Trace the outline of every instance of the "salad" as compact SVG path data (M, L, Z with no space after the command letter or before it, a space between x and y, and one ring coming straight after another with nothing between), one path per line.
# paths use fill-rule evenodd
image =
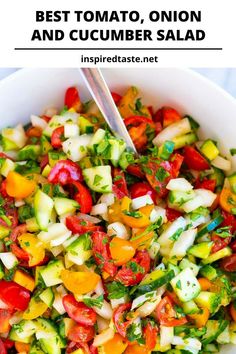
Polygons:
M182 116L172 107L161 107L155 113L152 107L143 105L137 88L131 86L123 96L116 93L112 95L132 139L139 153L138 157L128 150L124 141L113 136L94 102L81 102L77 88L71 87L66 90L64 106L60 111L50 107L42 116L31 115L31 124L1 129L0 175L0 353L58 354L62 353L85 354L146 354L157 353L180 354L217 353L221 345L231 343L236 344L236 219L236 173L232 173L230 160L221 155L217 142L211 139L199 140L197 133L199 125L190 115Z

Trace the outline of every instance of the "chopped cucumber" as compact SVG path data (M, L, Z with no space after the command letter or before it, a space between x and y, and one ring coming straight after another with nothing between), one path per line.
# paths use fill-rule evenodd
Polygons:
M206 333L202 338L202 342L204 345L208 344L212 342L224 331L228 324L228 321L224 320L208 320L206 325L206 329L207 329Z
M41 152L41 147L38 145L27 145L21 149L18 153L18 157L17 155L18 160L22 161L25 160L36 160L40 154Z
M54 206L56 211L59 216L68 213L73 213L79 208L79 204L74 200L66 198L65 198L58 197L53 199L54 201Z
M40 141L40 143L42 155L46 155L50 150L53 150L52 146L48 140L46 136L41 136Z
M211 281L212 280L216 279L218 275L217 270L213 267L210 265L206 265L202 267L201 266L200 273L203 277L205 277Z
M15 170L16 164L11 160L7 158L3 163L1 167L0 173L5 177L7 177L7 176L9 172Z
M223 217L217 209L213 214L213 219L205 225L199 229L197 236L197 238L201 237L206 234L212 231L220 225L224 219Z
M132 152L128 151L124 151L121 155L119 159L119 165L123 170L127 170L126 169L130 164L134 163L134 154Z
M94 133L94 125L86 118L82 116L79 116L78 121L79 128L82 134L89 134Z
M111 168L108 164L107 166L98 166L85 169L82 171L85 180L90 189L100 193L107 193L112 191L112 183Z
M52 199L46 194L40 190L38 190L35 195L34 200L34 204L35 216L40 229L43 230L47 230L51 216L54 204Z
M202 259L202 264L209 264L219 260L220 259L228 256L232 254L232 252L231 248L227 247L224 248L212 254L207 258L203 260Z
M205 307L209 309L210 313L215 313L219 306L221 302L221 298L220 298L219 294L207 291L201 291L200 293L195 299L196 304L200 306L201 307Z
M119 160L122 154L125 150L126 148L126 144L123 140L113 139L108 139L110 146L110 158L109 158L114 166L117 167L118 165Z
M139 295L155 290L160 287L168 283L172 279L174 278L175 274L174 270L167 271L159 269L157 269L152 272L146 276L136 288L134 288L135 290L132 289L132 293L136 290Z
M65 269L63 264L61 260L53 260L48 263L46 267L43 268L40 272L41 275L46 286L49 287L62 283L62 281L60 277L61 271Z
M209 256L213 245L213 242L203 242L194 245L188 249L187 253L192 255L198 258L205 259Z
M190 301L183 303L183 307L184 313L188 315L193 314L199 313L200 311L200 310L196 304L192 299L191 301Z
M208 159L211 161L212 160L213 160L219 155L219 151L217 147L213 141L209 139L208 139L201 145L200 150L203 155Z
M79 161L87 155L88 151L88 146L90 146L92 135L88 134L84 134L84 135L72 137L63 142L62 146L63 148L64 153L68 156L68 158L75 162Z
M10 231L10 230L9 228L2 225L0 225L0 240L4 239L5 237L9 235Z
M103 141L106 133L107 132L103 129L98 129L93 136L90 142L89 148L94 152L96 151L96 147L99 143Z
M190 268L187 268L182 271L176 276L170 282L176 294L182 302L187 302L195 298L200 294L201 288L199 283L193 272Z
M13 325L10 331L9 335L9 339L13 341L16 341L24 343L30 343L32 339L32 336L35 334L36 330L36 326L33 320L22 320L17 324Z
M63 115L54 115L50 120L46 128L44 129L43 134L48 137L51 137L52 134L55 129L61 126L65 126L63 125L67 122L71 122L76 123L79 115L76 113L71 112L67 112Z
M229 325L227 325L224 330L217 338L217 340L216 338L217 343L222 344L229 344L230 342L230 338Z
M60 321L59 326L59 333L62 338L66 338L68 335L69 330L74 326L74 321L70 318L66 318L68 317L64 318Z
M57 151L52 150L54 151L49 151L48 153L49 163L50 167L54 167L57 163L57 162L61 160L65 160L67 158L66 154L60 151L61 152Z
M42 349L39 343L35 340L36 341L33 341L30 347L30 349L29 354L45 354L45 353Z
M12 148L7 150L21 149L26 143L27 139L23 126L20 124L13 128L8 128L2 129L2 137L8 141L13 146L11 146Z
M223 171L217 168L212 166L212 167L214 171L213 173L209 175L209 179L215 179L216 181L216 187L220 188L222 187L224 182L225 176Z
M84 234L79 237L80 238L76 237L73 242L69 244L66 248L68 260L69 260L78 265L81 265L86 261L92 256L91 246L91 242L90 238L88 234Z
M200 269L200 267L196 264L192 262L187 258L183 258L179 264L179 268L182 270L187 269L185 268L190 268L193 272L195 276L197 276Z
M232 190L235 194L236 192L236 172L235 172L229 176L228 177L229 182Z
M48 288L44 290L39 296L42 301L49 307L52 307L52 305L54 301L54 293L52 289L53 288Z
M171 190L169 193L168 197L168 201L172 206L176 206L181 207L181 205L190 200L194 198L195 196L195 192L191 190L189 191L175 191Z
M174 144L174 150L182 148L187 145L190 145L197 141L198 139L197 135L193 132L190 132L190 133L173 138L172 141Z

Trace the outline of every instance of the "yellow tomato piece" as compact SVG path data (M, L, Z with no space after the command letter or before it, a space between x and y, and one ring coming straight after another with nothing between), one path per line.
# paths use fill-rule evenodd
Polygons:
M17 352L20 353L29 353L30 349L30 344L19 342L15 342L15 347Z
M127 342L120 334L116 333L115 333L114 337L101 346L101 352L104 354L111 354L109 353L116 354L120 354L124 353L125 349L126 349L128 344Z
M147 232L146 229L140 229L130 240L130 241L134 248L140 250L147 249L150 244L150 243L154 236L154 232L153 231Z
M61 274L61 278L64 284L64 285L67 289L75 294L85 294L95 289L100 279L99 275L93 272L75 272L67 270L62 270Z
M43 315L43 314L47 309L48 307L43 301L39 300L35 300L37 299L33 297L30 301L27 309L23 314L23 319L30 320L35 319Z
M135 249L132 245L128 240L125 240L118 237L114 237L111 242L110 244L110 248L111 256L114 261L114 264L118 266L120 266L124 264L130 260L134 255L135 253Z
M30 275L26 273L21 270L16 270L15 275L14 273L13 281L29 290L30 291L32 292L34 290L35 286L35 281Z
M121 213L121 205L120 200L116 200L108 209L108 219L109 223L117 222L121 221L122 218Z
M202 291L206 291L210 289L212 285L212 284L207 278L201 277L202 278L198 278L198 282L200 283L201 289Z
M29 263L30 266L34 266L38 264L44 259L45 255L45 250L42 242L34 235L29 233L21 234L18 238L19 243L21 248L26 251L29 255L30 256Z
M234 209L236 205L236 194L232 193L232 191L228 188L223 188L220 194L219 201L221 208L227 212L231 213L232 211L232 209Z
M210 314L208 308L203 307L205 308L201 308L201 312L196 314L189 315L187 316L193 320L196 327L200 328L205 326L209 318Z
M122 219L125 224L131 227L138 228L142 228L147 227L150 223L149 216L146 215L140 211L135 212L137 216L138 217L127 215L127 212L131 211L130 210L131 203L131 199L130 199L126 196L122 199L121 204ZM145 211L146 213L146 208Z
M6 189L7 193L9 196L22 199L27 197L31 194L32 194L36 187L36 183L32 180L30 180L16 172L12 171L10 171L6 179Z
M132 345L132 344L128 346L124 353L125 354L149 354L152 352L144 346L142 346L136 343L137 344Z

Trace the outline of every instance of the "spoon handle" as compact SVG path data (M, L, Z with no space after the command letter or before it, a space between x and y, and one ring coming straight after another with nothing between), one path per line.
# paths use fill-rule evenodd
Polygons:
M118 137L123 139L126 142L128 149L129 147L136 155L137 153L136 149L123 121L117 108L113 100L107 85L100 70L95 68L81 68L80 70L84 80L89 90L108 125L112 132Z

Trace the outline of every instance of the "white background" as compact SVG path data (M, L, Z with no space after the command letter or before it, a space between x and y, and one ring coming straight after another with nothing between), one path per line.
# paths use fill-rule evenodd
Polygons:
M146 66L173 66L210 67L226 67L235 66L235 57L236 47L234 21L235 23L235 0L228 0L224 2L220 0L148 0L144 1L136 0L122 0L118 1L104 0L88 0L84 1L72 0L68 1L62 0L39 0L8 0L0 3L0 39L1 45L0 66L5 67L39 66L44 67L72 67L81 66L80 57L81 52L75 51L14 51L14 47L53 46L79 47L81 43L67 41L56 43L31 43L30 39L34 28L61 28L67 32L73 28L111 28L118 29L124 26L128 28L144 28L152 28L154 32L159 28L180 28L184 30L189 27L193 29L200 28L206 31L206 40L196 43L192 42L170 43L159 42L119 43L115 45L122 47L126 46L143 47L148 46L161 47L184 46L191 47L195 46L202 47L223 47L223 51L216 52L212 51L157 51L140 52L124 51L118 53L122 55L158 55L160 64L146 64ZM151 10L202 10L202 23L177 23L171 24L167 22L163 23L151 23L147 21L142 25L116 23L112 24L80 23L73 22L65 23L35 23L35 10L64 10L138 10L145 18ZM107 55L115 55L114 51L110 52L98 50L82 54L96 55L100 54ZM112 42L107 43L96 43L96 47L107 46L114 46ZM94 42L86 42L86 46L94 47ZM128 66L127 64L113 64L108 66ZM107 63L98 66L108 67ZM130 66L139 65L131 63Z

